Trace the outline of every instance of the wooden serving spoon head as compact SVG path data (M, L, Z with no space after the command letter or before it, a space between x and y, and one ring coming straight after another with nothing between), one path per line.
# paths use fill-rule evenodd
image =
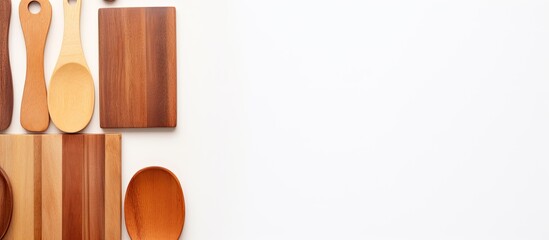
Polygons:
M175 175L170 171L161 167L150 167L141 170L132 177L126 192L124 210L127 230L132 239L151 239L178 240L184 225L185 213L185 206L183 194L179 181Z
M44 72L44 50L52 16L52 8L49 0L21 0L19 7L19 16L25 39L27 54L27 70L22 102L20 120L22 127L29 131L38 132L45 131L49 125L49 115L47 103L47 96ZM40 11L36 13L30 12L30 7L32 3L37 3L40 7Z
M80 32L80 20L81 0L77 0L70 4L68 0L64 0L64 37L60 55L50 82L48 100L48 106L51 118L55 125L62 131L70 133L78 132L86 127L91 119L94 109L95 90L92 76L86 62L81 45Z

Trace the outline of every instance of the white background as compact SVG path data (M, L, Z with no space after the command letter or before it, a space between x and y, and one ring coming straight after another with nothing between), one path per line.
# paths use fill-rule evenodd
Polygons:
M98 40L97 9L103 7L148 6L177 6L178 49L178 127L174 130L123 130L123 189L137 170L154 164L168 167L180 178L186 199L187 217L182 239L202 240L361 239L415 239L419 240L460 239L549 239L549 2L545 0L339 0L116 0L114 5L98 0L83 0L82 33L84 50L98 90ZM25 48L17 12L18 2L14 0L10 40L16 106L10 133L23 133L18 120L25 73ZM60 49L63 27L62 1L52 1L54 14L46 51L46 76L48 83ZM97 107L94 117L85 133L101 132ZM59 132L52 124L48 132ZM124 239L129 239L124 228Z

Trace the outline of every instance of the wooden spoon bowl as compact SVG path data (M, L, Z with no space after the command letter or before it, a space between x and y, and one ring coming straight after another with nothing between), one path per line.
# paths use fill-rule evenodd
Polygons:
M126 226L131 239L151 239L178 240L184 225L185 211L185 206L183 194L179 181L175 175L170 171L161 167L148 167L137 172L133 177L130 182L126 192L124 209Z
M94 97L94 86L92 77L87 67L76 63L70 63L62 66L52 75L52 79L50 85L49 110L53 121L62 131L69 132L77 132L86 127L93 113Z
M0 167L0 240L5 235L10 225L13 208L13 198L11 186L8 178L4 171Z

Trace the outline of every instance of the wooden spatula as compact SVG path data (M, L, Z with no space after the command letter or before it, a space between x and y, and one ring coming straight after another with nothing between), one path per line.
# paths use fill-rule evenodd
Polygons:
M11 70L10 65L8 43L9 27L11 15L11 0L0 0L0 130L4 130L8 128L11 122L13 107L13 91Z
M59 58L50 82L48 98L48 106L51 118L55 125L62 131L70 133L78 132L86 127L91 119L94 109L94 85L92 76L86 62L81 45L80 30L80 17L82 0L77 0L71 3L67 0L63 0L64 12L64 37Z
M9 227L11 220L12 213L13 209L13 198L12 191L8 176L4 172L0 167L0 239L2 239Z
M23 95L20 120L22 127L29 131L38 132L45 131L49 125L49 115L47 103L47 97L44 73L44 49L50 25L52 14L52 10L51 5L48 0L21 0L19 7L19 14L22 28L24 34L27 52L27 68L25 85ZM36 13L31 13L29 7L32 2L40 3L40 11Z
M124 210L127 230L132 239L151 239L178 240L184 225L185 211L185 206L183 194L179 181L175 175L170 171L161 167L150 167L141 170L134 175L130 182L126 192Z

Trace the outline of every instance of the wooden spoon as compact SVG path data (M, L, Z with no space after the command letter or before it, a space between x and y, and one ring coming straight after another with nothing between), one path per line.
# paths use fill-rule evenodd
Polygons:
M13 91L11 70L10 66L8 42L10 20L11 16L11 0L0 0L0 130L4 130L8 128L11 123L13 108Z
M49 0L21 0L19 7L19 16L25 39L27 54L27 65L26 78L21 108L20 120L22 127L29 131L41 132L46 130L49 125L49 115L47 103L47 97L44 73L44 50L52 16L52 9ZM40 11L35 14L30 12L30 4L34 2L40 4Z
M69 0L63 0L64 12L64 37L59 58L50 82L48 98L48 105L51 118L55 125L62 131L70 133L78 132L86 127L91 119L94 109L94 83L83 53L80 36L80 17L82 0L69 3Z
M170 171L161 167L149 167L141 170L134 175L130 182L126 192L124 209L126 226L131 239L149 239L178 240L183 228L185 215L185 206L183 194L180 184L176 176Z
M5 235L9 227L11 219L13 208L13 198L11 186L8 178L4 171L0 167L0 240Z

